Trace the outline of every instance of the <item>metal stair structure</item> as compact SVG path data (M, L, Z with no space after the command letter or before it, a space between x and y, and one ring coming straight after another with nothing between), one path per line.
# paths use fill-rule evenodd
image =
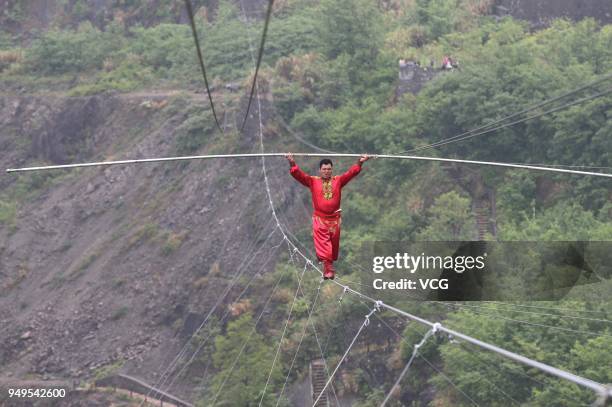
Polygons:
M486 235L489 234L495 238L497 235L496 214L495 205L495 195L493 191L489 191L485 196L480 197L480 199L474 199L472 207L476 217L476 222L478 238L479 242L485 240Z
M477 226L478 240L481 241L485 240L485 235L489 232L490 218L490 212L488 206L481 201L475 205L475 210L476 220Z
M319 359L311 361L310 366L310 376L312 400L316 400L319 396L325 385L327 378L325 371L325 365L323 359ZM327 390L313 407L330 407L328 393Z

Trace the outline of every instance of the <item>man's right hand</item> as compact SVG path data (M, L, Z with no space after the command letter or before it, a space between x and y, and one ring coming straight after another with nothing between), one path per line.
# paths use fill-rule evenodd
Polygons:
M285 156L289 163L292 167L296 164L292 153L288 152Z

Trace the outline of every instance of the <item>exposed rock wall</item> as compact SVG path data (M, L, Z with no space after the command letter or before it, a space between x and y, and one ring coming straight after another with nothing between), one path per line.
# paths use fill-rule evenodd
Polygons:
M49 180L39 174L0 174L0 199L7 199L2 193L23 185L25 196L17 196L14 220L0 224L0 374L19 378L30 374L87 379L104 366L125 362L123 370L155 384L154 374L169 355L175 355L191 332L200 324L230 279L248 261L245 277L273 270L276 257L270 248L280 240L278 232L263 243L272 228L259 160L211 160L185 163L89 168L67 172L56 172ZM191 94L181 97L182 102L139 95L106 95L80 98L58 97L0 97L0 150L0 169L28 166L36 162L57 163L176 155L176 139L195 110L205 110L205 95ZM267 165L274 202L284 223L292 224L296 204L298 184L289 181L285 160L268 160ZM248 152L256 136L254 120L248 120L246 134L235 139L213 138L199 152L226 150L231 147ZM223 313L243 287L236 286L217 311ZM189 398L191 389L176 394ZM191 106L191 116L184 113Z
M510 15L516 18L527 20L537 27L542 27L547 25L552 19L565 17L575 21L580 20L586 17L592 17L604 24L608 24L612 23L612 1L608 0L496 0L495 7L495 13L498 15Z

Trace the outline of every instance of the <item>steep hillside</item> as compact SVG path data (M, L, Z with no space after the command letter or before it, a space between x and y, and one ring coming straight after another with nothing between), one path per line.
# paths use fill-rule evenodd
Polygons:
M71 0L67 1L53 0L0 0L0 24L4 30L27 40L34 31L44 31L56 27L75 27L83 21L88 21L102 30L113 21L127 27L139 24L148 27L163 23L186 23L188 18L182 1L172 2L153 0L116 1L112 0ZM553 18L566 17L576 21L588 17L593 17L604 23L610 23L612 19L612 5L606 0L490 0L493 4L491 11L499 15L511 15L516 18L528 20L537 25L544 25ZM219 4L218 0L192 0L194 7L210 21L214 18ZM262 0L250 0L244 2L248 14L261 18L260 10L264 7L266 2ZM276 9L281 9L293 3L286 1L277 1ZM386 6L390 8L399 7L395 2L385 2Z
M149 27L164 23L188 23L188 17L183 1L145 0L115 1L111 0L0 0L0 24L2 31L6 31L27 42L35 33L60 28L75 28L81 23L87 21L100 29L105 29L109 24L114 23L126 28L138 25ZM193 7L198 10L198 14L211 21L215 18L219 3L219 0L192 0ZM248 0L243 2L247 13L261 19L260 9L264 7L267 2L263 0ZM282 8L285 2L279 1L276 8Z
M278 396L281 406L307 404L308 379L311 362L324 354L335 367L372 306L309 273L298 282L300 271L308 269L274 227L259 158L84 168L70 171L0 174L0 379L83 381L123 372L154 385L176 359L175 374L200 349L182 376L175 378L169 392L184 399L210 406L220 393L219 405L245 406L269 384L264 405ZM526 163L607 171L611 166L609 66L612 29L590 19L576 23L557 20L549 29L533 30L524 21L490 16L490 0L426 0L373 2L369 0L279 0L270 24L259 78L265 151L321 151L419 154L475 160ZM266 1L245 0L249 20L235 0L197 2L202 47L222 132L217 129L203 87L191 32L179 3L149 0L32 2L6 2L0 44L0 169L43 164L168 156L259 151L258 102L254 101L244 131L239 131L246 106ZM343 195L342 246L337 281L366 285L358 270L370 270L372 259L362 259L366 242L457 241L479 238L506 241L609 240L612 235L612 191L606 178L417 161L372 159ZM543 304L454 304L397 299L395 306L510 350L606 384L612 381L611 371L592 367L612 363L608 321L612 318L605 286L584 296L547 303L546 313L520 309ZM495 390L503 387L518 404L538 406L564 405L568 385L514 365L509 369L491 354L482 362L470 360L454 338L439 334L422 349L427 361L416 359L395 403L409 405L471 405L462 395L469 394L480 405L508 405ZM386 311L360 335L333 383L340 398L360 406L379 405L427 329ZM289 176L285 159L265 159L273 203L291 240L311 246L309 193ZM555 102L532 110L511 126L478 135L468 133L498 119L598 80ZM521 293L529 283L510 273L504 277L504 299ZM590 405L596 397L590 390L571 389L573 398ZM398 59L409 59L415 75L401 73L398 87ZM535 250L526 253L525 266L546 264ZM297 160L309 173L317 172L317 158ZM334 159L335 173L343 171L354 159ZM461 62L450 69L439 68L445 55ZM191 335L207 320L207 333ZM444 376L452 377L458 387L449 387ZM236 278L228 298L221 297ZM595 317L564 317L568 313Z
M1 174L3 220L0 224L0 322L0 363L3 375L22 377L27 374L85 378L95 374L101 366L126 364L124 371L148 376L176 352L188 335L198 326L254 244L263 245L263 253L280 239L276 234L263 243L270 230L268 206L262 187L253 187L262 183L260 161L216 161L95 168L46 174ZM239 139L236 135L206 136L201 119L206 103L202 95L161 93L149 95L98 96L79 98L53 97L1 97L0 123L3 131L1 168L17 167L35 162L57 163L173 155L196 151L180 149L190 141L206 145L198 153L249 151L256 147L254 133ZM268 165L275 192L275 203L282 207L292 204L291 189L277 188L287 176L285 163L271 160ZM266 261L272 269L275 260L261 254L254 256L247 274L255 271Z

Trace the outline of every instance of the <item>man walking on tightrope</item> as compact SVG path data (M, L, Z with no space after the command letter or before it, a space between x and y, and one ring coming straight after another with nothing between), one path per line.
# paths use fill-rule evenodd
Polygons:
M319 176L311 176L302 171L296 164L292 153L287 153L286 157L291 167L290 174L299 182L310 189L312 197L312 202L314 211L312 219L313 225L313 237L316 254L318 259L324 263L324 279L334 279L335 273L333 262L338 259L341 219L340 208L342 188L361 171L361 165L371 157L367 155L362 155L356 164L350 167L347 172L339 176L332 176L333 162L328 159L321 160L319 164L320 169Z

